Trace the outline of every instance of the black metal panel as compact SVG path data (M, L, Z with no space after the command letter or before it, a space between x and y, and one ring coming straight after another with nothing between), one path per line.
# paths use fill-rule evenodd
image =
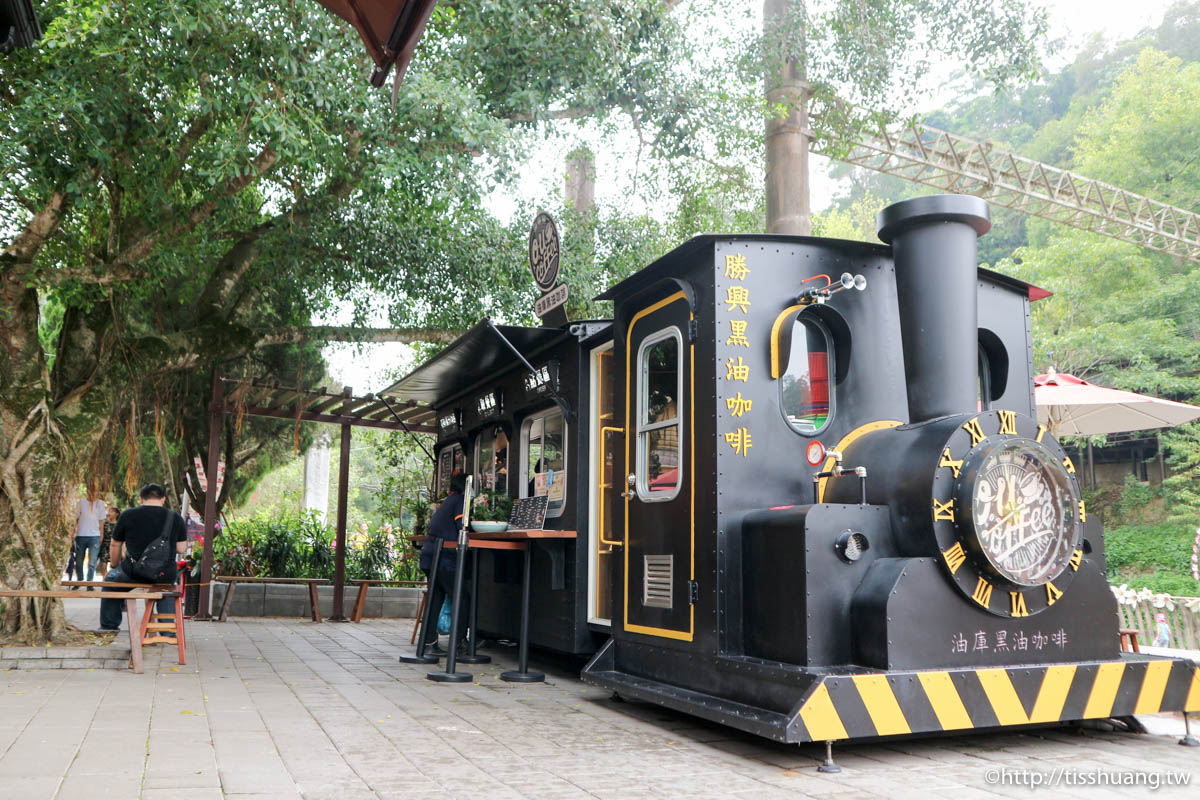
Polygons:
M856 588L875 559L893 556L887 508L882 506L813 505L750 512L742 522L742 595L744 652L749 656L802 665L825 666L854 663L853 642L857 630L850 617L850 601ZM858 559L850 563L838 555L835 543L846 530L863 534L870 546Z
M1085 559L1068 592L1053 605L1036 614L1016 619L990 614L957 593L933 558L901 558L877 561L855 594L851 613L857 631L855 663L882 669L1000 666L1117 658L1116 605L1105 575Z

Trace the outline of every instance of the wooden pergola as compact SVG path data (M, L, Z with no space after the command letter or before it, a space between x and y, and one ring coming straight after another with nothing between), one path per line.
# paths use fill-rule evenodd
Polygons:
M346 621L343 611L343 593L345 582L346 523L351 429L356 426L415 433L436 433L434 408L426 404L385 398L371 394L356 397L348 386L339 394L320 389L310 390L281 387L277 384L224 378L218 372L214 377L209 413L210 425L208 459L205 469L206 476L217 476L222 420L225 415L245 415L332 424L341 426L339 477L337 495L334 595L331 621ZM204 524L204 547L201 563L201 587L210 587L212 578L213 542L216 520L216 484L211 479L205 495ZM209 591L201 591L196 620L211 620Z

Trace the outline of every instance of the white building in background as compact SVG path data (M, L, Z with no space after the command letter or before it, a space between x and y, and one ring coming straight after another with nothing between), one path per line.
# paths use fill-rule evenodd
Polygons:
M316 436L312 445L305 454L304 477L304 489L302 505L304 511L314 510L323 525L327 519L329 494L331 437L328 431L322 430Z

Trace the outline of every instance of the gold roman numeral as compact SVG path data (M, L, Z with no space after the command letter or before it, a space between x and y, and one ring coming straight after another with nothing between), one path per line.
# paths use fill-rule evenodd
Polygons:
M1027 617L1029 614L1024 596L1021 592L1010 592L1011 604L1011 617Z
M1053 605L1058 599L1062 597L1063 592L1056 587L1052 582L1047 582L1046 586L1047 600L1047 605Z
M954 546L941 552L952 574L956 573L957 569L964 563L966 556L961 543L956 543Z
M986 438L983 432L977 417L963 424L962 428L970 434L971 438L971 446L973 447Z
M1086 522L1087 517L1085 503L1082 499L1078 502L1079 520L1081 522Z
M933 501L933 517L934 521L947 521L954 522L955 518L954 499L952 498L944 503L940 503L936 498Z
M989 582L982 577L978 579L977 585L972 595L972 599L985 608L989 607L991 595L994 587Z
M1047 430L1046 426L1042 425L1038 425L1038 432L1036 438L1036 442L1041 443L1045 434Z
M949 467L952 471L953 478L958 478L961 468L963 464L963 460L954 460L951 455L949 448L945 448L938 465L940 467Z
M1015 426L1015 412L1011 411L1001 410L998 413L1000 424L998 432L1000 434L1016 435L1017 433Z
M1081 563L1083 552L1081 549L1076 549L1073 553L1069 562L1069 564L1074 571L1078 571Z
M1076 472L1075 466L1069 456L1068 456L1063 459L1063 462L1062 462L1068 473L1075 474Z

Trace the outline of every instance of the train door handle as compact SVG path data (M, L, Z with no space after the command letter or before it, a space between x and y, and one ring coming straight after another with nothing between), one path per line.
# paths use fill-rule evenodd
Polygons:
M637 477L635 473L630 473L627 477L627 484L630 488L621 494L627 499L631 499L637 495L633 487L636 487Z

